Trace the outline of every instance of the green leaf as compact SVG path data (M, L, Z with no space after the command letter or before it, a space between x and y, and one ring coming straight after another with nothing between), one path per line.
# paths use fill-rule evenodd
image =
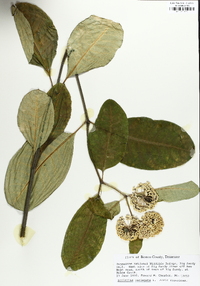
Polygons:
M127 145L126 154L121 162L129 166L141 169L151 170L155 170L171 168L176 167L185 163L193 157L195 147L193 142L189 135L179 126L171 122L160 120L153 120L149 118L143 117L138 117L136 118L129 118L129 136Z
M88 147L90 156L96 167L102 170L112 167L119 163L122 159L125 153L127 140L128 136L128 123L126 115L123 110L115 101L111 100L107 100L102 106L99 113L95 123L95 131L89 133L88 140Z
M115 201L105 204L105 206L108 210L110 213L110 219L112 219L117 215L120 213L120 202L118 201Z
M52 21L49 17L45 12L35 5L28 3L17 3L14 5L12 5L12 12L22 45L26 56L29 63L34 65L41 66L46 70L49 75L50 72L51 64L56 53L57 43L58 37L56 29L54 26Z
M30 170L34 152L32 147L27 141L17 152L12 158L9 163L6 174L4 187L6 199L8 203L9 204L15 208L23 211L26 196L26 192L30 174Z
M37 167L35 173L33 185L33 189L30 204L30 210L34 208L40 204L46 199L58 188L65 178L69 170L71 163L73 151L74 135L72 134L63 133L52 142L44 151L41 156ZM34 154L33 149L27 141L13 157L10 162L6 173L4 190L5 188L5 195L8 203L16 209L23 210L24 206L32 161L32 159Z
M184 183L175 185L167 186L160 188L155 189L159 196L158 202L159 201L174 202L176 201L189 199L194 197L199 194L199 187L192 181L191 181Z
M133 241L129 241L129 252L132 254L136 254L140 252L138 251L140 251L142 247L143 239L137 239Z
M88 265L98 254L101 249L104 239L106 231L107 219L101 216L95 214L91 209L91 201L90 199L81 206L72 219L70 223L66 232L63 244L62 251L61 255L63 263L66 269L74 270L78 270Z
M35 151L39 147L46 141L50 134L53 127L54 121L54 108L51 100L48 95L44 92L39 90L33 90L25 95L19 107L18 116L18 125L20 130L26 139L30 144Z
M117 215L120 211L120 206L119 201L116 201L105 204L103 202L99 196L95 196L95 197L89 199L88 206L93 213L97 215L101 216L108 219L113 219L115 215Z
M123 40L123 30L120 24L107 19L101 18L93 15L78 24L72 32L68 41L67 47L68 57L68 73L67 77L86 72L92 69L104 66L110 62L114 56L118 48L120 48Z
M99 196L96 196L92 198L89 198L88 202L88 206L92 212L96 215L98 215L105 218L110 219L111 217L111 215L109 211L105 206L103 202Z
M54 108L54 124L53 129L50 135L50 141L52 141L61 134L63 133L71 116L71 97L65 85L61 83L58 83L51 88L48 93L52 100Z
M13 4L12 8L12 12L14 17L15 22L18 32L21 42L23 48L28 61L30 63L34 53L34 39L30 24L29 24L28 20L24 17L23 13L15 6Z

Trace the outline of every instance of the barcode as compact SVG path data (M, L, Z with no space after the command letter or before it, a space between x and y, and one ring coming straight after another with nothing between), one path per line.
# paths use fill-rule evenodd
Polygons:
M169 7L169 10L178 11L194 11L195 9L195 7Z

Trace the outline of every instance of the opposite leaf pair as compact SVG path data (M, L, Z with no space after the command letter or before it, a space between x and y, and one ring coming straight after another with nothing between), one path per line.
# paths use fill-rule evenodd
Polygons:
M66 55L68 63L68 72L65 80L73 75L83 73L95 68L104 66L110 62L114 56L117 49L121 46L123 39L123 30L120 24L107 19L92 15L88 18L78 24L71 34L67 44ZM57 43L58 37L56 29L48 15L38 7L29 3L17 3L12 6L12 12L21 41L24 50L28 61L31 64L43 67L49 76L49 78L51 73L50 71L52 63L56 53Z
M145 117L127 118L125 113L121 107L113 100L107 100L102 106L95 122L95 131L88 134L88 146L90 155L93 162L97 168L103 171L121 162L126 165L140 169L151 170L155 170L171 168L181 165L190 160L194 153L194 143L188 134L179 126L171 122L160 120L154 120Z
M57 84L51 88L48 94L39 90L34 90L25 95L19 107L18 116L18 125L22 133L27 141L14 156L11 160L8 167L5 180L5 194L8 203L17 209L24 210L27 191L31 181L32 186L29 209L32 209L41 203L58 188L65 178L71 165L72 156L73 152L74 134L63 133L71 115L71 97L64 84ZM37 149L39 154L37 162L33 162ZM33 164L35 167L33 171ZM32 169L32 178L31 174Z

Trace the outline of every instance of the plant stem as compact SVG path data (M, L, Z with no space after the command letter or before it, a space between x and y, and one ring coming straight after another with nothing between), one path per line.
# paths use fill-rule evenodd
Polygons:
M87 139L88 137L89 131L89 127L90 123L92 123L89 118L89 117L85 101L84 96L81 85L78 74L75 75L79 91L80 94L83 107L86 120L85 121L86 125ZM94 167L100 183L100 186L98 192L98 196L100 192L102 184L103 184L115 190L119 193L125 198L127 198L127 195L115 187L105 182L104 183L103 176L104 173L102 171L102 178L100 175L98 170L93 161L92 162Z
M51 87L53 87L53 82L51 76L49 74L50 84L51 82Z
M89 117L85 101L84 96L81 85L78 74L75 75L79 91L82 103L85 116L86 129L87 139L88 139L89 130L89 126L91 122L89 118ZM103 182L103 181L100 175L98 170L93 162L92 160L92 162L94 167L100 183L101 185Z
M27 222L28 214L30 203L31 196L33 188L33 184L35 173L36 172L38 167L38 163L42 153L51 142L46 141L42 146L37 149L33 157L32 163L30 171L29 181L27 191L24 207L23 214L22 224L20 233L20 237L25 237L26 226ZM82 127L85 123L86 122L84 122L63 142L63 144L72 136L76 134Z
M128 201L128 195L125 196L125 197L127 205L129 209L129 211L132 217L133 215Z
M34 177L36 168L41 155L41 151L40 148L38 148L35 153L33 157L30 173L29 181L27 191L24 208L23 215L22 224L20 233L20 237L25 237L26 227L26 226L28 215L29 208L30 204L31 194L32 193Z
M117 188L115 186L111 185L110 184L103 181L103 183L101 183L113 189L119 193L125 198L127 197L127 193L126 195L125 193L121 191Z
M62 60L59 72L57 82L58 84L60 82L61 76L65 61L68 56L68 54L67 49L66 49L64 54Z
M51 70L49 69L50 70L45 70L44 68L44 70L48 76L51 84L51 87L53 87L53 82L51 76Z
M79 78L78 74L75 75L79 91L83 107L86 121L86 125L87 135L88 137L89 132L89 128L90 122L88 113L84 97L82 89Z

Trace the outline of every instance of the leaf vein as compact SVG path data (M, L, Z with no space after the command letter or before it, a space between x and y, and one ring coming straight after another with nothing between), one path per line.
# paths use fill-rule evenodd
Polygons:
M82 60L92 48L104 35L108 30L110 28L106 28L89 47L81 57L77 63L68 75L67 77L68 79L80 63Z
M189 150L180 147L164 143L160 142L151 141L144 139L139 138L131 136L129 136L129 140L130 139L134 141L139 142L146 144L160 146L170 148L172 148L184 151L188 151Z

